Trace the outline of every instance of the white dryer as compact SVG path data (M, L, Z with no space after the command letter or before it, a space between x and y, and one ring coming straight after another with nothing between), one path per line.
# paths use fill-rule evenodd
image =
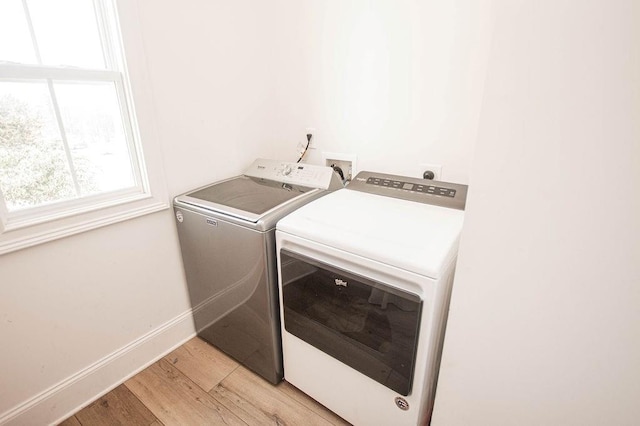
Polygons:
M427 424L431 416L460 233L462 229L467 186L370 172L360 172L349 186L306 204L277 223L276 237L285 379L351 423L358 425L410 425Z

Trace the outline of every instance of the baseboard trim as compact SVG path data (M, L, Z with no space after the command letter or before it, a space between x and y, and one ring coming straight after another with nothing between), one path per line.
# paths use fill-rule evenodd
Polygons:
M189 310L106 356L82 370L54 385L8 411L0 414L0 425L49 424L56 424L114 388L195 336L195 331L192 316L193 311Z

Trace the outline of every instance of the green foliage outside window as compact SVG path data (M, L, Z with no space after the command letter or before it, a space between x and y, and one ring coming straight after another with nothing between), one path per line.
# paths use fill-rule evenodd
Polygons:
M33 109L26 103L10 95L0 97L0 185L7 205L16 209L77 197L71 176L63 144L60 139L43 136L43 120L39 113ZM79 181L90 187L94 187L92 174L88 170L88 164L80 158L73 163Z

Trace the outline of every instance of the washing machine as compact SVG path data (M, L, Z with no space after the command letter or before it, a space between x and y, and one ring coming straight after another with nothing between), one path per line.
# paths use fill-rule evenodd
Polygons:
M275 241L275 225L280 218L307 203L343 186L338 176L328 167L263 159L258 159L241 175L217 182L175 197L173 205L195 327L198 335L272 383L279 383L283 375L278 298Z
M467 186L372 172L360 172L348 186L307 204L279 221L276 234L285 379L351 423L357 425L421 425L430 423L460 233L463 223Z

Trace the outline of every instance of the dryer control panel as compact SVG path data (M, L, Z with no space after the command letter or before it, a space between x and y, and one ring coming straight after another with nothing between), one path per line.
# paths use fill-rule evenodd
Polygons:
M334 190L344 187L340 179L331 167L314 165L303 163L286 162L266 159L257 159L244 174L251 177L266 179L292 185L296 185L327 190Z
M466 185L401 176L372 172L364 171L359 173L353 181L349 184L348 189L371 193L386 196L462 210L465 209L468 186Z

